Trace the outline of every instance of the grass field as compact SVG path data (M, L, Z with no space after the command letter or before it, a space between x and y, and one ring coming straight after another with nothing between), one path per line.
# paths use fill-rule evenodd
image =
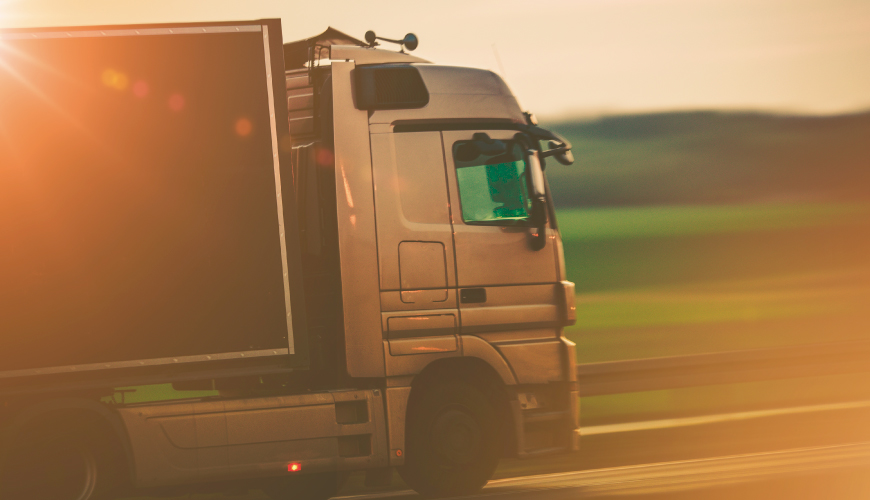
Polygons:
M565 333L577 344L578 362L611 361L864 338L870 334L870 320L864 310L870 299L870 204L852 203L817 203L604 207L573 208L560 211L558 217L564 241L568 278L577 284L578 322ZM583 398L582 406L585 425L764 407L786 406L803 402L839 400L857 397L865 387L849 382L849 377L763 382Z
M568 331L577 342L580 360L621 359L646 356L633 345L620 349L595 340L603 331L618 330L622 336L636 339L631 330L653 329L660 346L668 343L661 330L672 326L676 336L685 337L686 327L716 330L718 325L735 323L733 338L723 346L735 349L748 347L738 331L752 329L754 323L762 324L799 318L807 321L820 316L844 317L858 309L866 295L870 249L870 206L861 204L800 204L584 208L564 210L558 216L564 242L567 272L578 288L578 323ZM752 346L776 344L772 336L752 335ZM791 341L808 341L807 336L794 330ZM667 352L659 348L649 355L679 354L685 352ZM839 329L843 335L855 334Z

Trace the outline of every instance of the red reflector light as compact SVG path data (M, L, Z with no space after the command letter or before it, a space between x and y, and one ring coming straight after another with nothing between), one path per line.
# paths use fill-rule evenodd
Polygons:
M301 463L292 463L288 464L288 472L296 472L301 471Z

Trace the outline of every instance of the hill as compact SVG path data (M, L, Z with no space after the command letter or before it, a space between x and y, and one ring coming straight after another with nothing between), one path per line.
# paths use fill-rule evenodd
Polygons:
M548 162L547 171L557 207L593 206L748 203L759 202L853 201L870 199L870 112L835 116L794 116L751 113L681 112L607 117L595 120L544 124L565 136L573 143L576 162L572 167L564 167L553 161Z

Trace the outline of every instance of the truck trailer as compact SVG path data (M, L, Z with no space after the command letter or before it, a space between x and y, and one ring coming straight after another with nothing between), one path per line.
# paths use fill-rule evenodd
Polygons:
M332 29L310 39L283 44L280 20L0 30L0 493L4 499L104 499L125 495L261 489L274 498L322 499L333 495L349 471L365 471L368 485L388 484L394 469L420 494L444 496L473 493L485 485L502 457L527 458L579 449L579 405L573 344L562 333L575 320L574 285L566 280L562 245L544 170L547 160L572 163L571 145L523 111L502 78L488 70L436 65L410 54L418 40L409 34L395 51L370 31L362 41Z

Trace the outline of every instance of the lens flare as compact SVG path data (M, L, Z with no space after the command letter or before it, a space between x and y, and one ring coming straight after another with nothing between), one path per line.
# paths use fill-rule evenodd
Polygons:
M235 132L241 137L246 137L252 133L253 126L250 120L246 118L241 118L236 121L235 128Z
M148 83L142 80L138 80L140 81L135 82L132 88L134 95L139 98L144 98L149 94L150 90Z
M129 79L127 75L121 72L111 69L105 69L101 76L102 83L106 86L113 89L121 91L125 90L129 84Z
M334 161L334 156L333 152L328 149L324 148L318 148L316 151L316 161L319 166L331 166Z
M81 87L83 83L73 79L68 75L60 72L46 64L7 43L0 41L0 73L14 80L36 96L60 115L63 119L90 138L95 139L91 131L85 128L80 121L69 113L39 88L25 78L16 67L17 64L31 65L54 75L66 82Z
M173 112L178 112L184 109L186 103L184 97L179 93L175 93L170 96L168 103L170 110L175 111Z

